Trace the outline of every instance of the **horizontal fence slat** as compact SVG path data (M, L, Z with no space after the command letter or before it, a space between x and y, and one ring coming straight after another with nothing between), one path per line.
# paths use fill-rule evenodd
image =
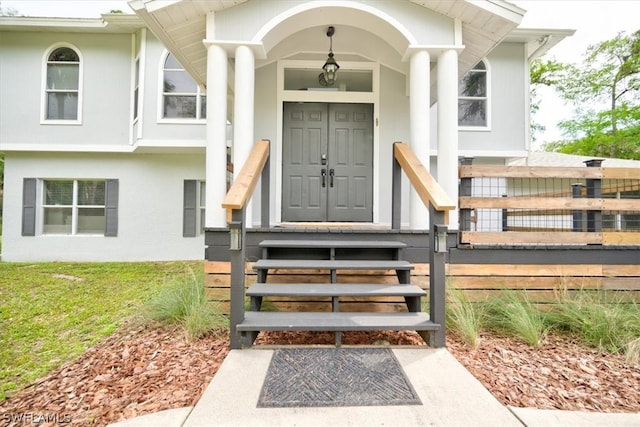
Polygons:
M548 277L532 276L505 276L501 277L489 276L453 276L451 280L454 287L466 289L518 289L522 290L535 289L597 289L602 287L604 278L599 277L576 277L566 276L560 277L552 276Z
M603 276L608 277L640 277L640 264L633 265L603 265Z
M595 232L529 231L480 232L464 231L460 233L461 242L467 244L599 244L603 242L603 233ZM616 233L620 235L625 233ZM640 232L637 237L640 238Z
M593 198L589 199L585 198L555 197L551 198L547 197L524 196L520 197L460 197L460 208L469 209L479 208L492 209L550 209L597 210L603 210L604 199L599 198ZM611 201L617 201L614 199L608 199Z
M480 165L463 165L459 167L459 178L466 178L496 177L513 178L584 178L597 179L602 178L603 173L600 168L574 167L539 167L517 166L502 166Z
M637 232L603 232L603 244L608 245L640 245L640 232L636 231Z
M602 179L636 179L640 180L640 168L622 168L602 167Z
M449 276L479 276L483 275L492 276L556 276L561 277L565 276L588 277L593 276L598 277L602 277L603 265L585 264L562 264L554 265L546 264L542 265L534 264L448 264L446 271Z

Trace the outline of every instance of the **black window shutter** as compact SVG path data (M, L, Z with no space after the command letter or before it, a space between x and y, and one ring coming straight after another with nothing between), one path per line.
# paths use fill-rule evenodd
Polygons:
M34 178L24 178L23 183L23 195L22 218L22 236L35 236L36 220L37 187L37 180Z
M116 237L118 232L118 210L119 188L119 181L116 179L108 179L105 184L106 188L105 195L105 236L112 237Z
M183 204L183 237L196 237L197 233L197 180L184 180L184 190L183 195L184 199Z

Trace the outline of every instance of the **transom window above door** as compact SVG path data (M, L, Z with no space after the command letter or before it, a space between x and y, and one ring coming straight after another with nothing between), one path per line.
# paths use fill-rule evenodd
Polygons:
M297 68L285 68L284 73L284 89L295 91L299 90L306 91L320 90L325 91L365 92L372 92L373 86L373 70L339 69L337 80L334 86L327 87L323 86L319 83L319 69Z

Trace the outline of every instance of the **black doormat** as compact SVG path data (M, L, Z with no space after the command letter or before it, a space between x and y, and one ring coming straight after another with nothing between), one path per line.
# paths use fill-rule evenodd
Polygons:
M356 406L422 405L420 400L391 349L385 348L329 348L327 349L283 349L275 350L258 400L258 407L309 407Z

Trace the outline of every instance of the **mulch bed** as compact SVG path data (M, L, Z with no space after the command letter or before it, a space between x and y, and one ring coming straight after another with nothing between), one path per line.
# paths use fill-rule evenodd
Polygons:
M228 337L222 334L213 334L201 340L190 342L177 330L128 326L88 351L76 360L66 364L0 403L0 420L11 425L26 425L39 418L50 417L51 422L38 422L41 426L52 425L88 425L103 426L113 422L167 409L195 405L228 353ZM611 412L640 412L640 367L627 364L621 356L602 353L565 338L553 336L547 337L541 348L536 349L512 339L490 335L483 336L478 350L468 350L455 335L450 334L447 341L448 350L479 379L503 404L520 407ZM410 345L424 345L422 339L413 332L344 333L343 344ZM333 335L318 333L268 333L258 337L258 344L333 344ZM21 415L23 422L10 421Z

